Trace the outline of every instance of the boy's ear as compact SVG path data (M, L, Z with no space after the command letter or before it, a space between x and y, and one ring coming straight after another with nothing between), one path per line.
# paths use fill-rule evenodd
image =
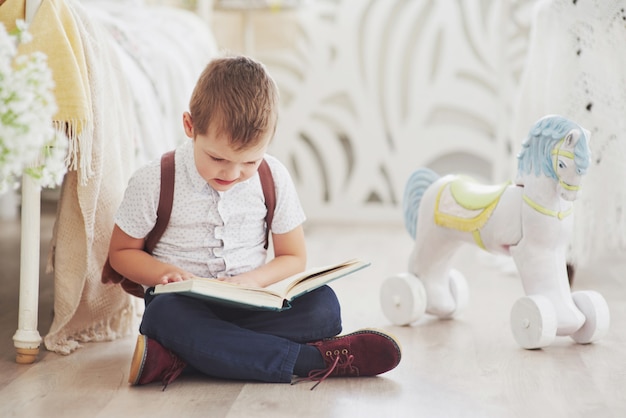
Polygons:
M183 115L183 125L185 133L188 137L193 139L194 138L194 134L193 123L192 118L189 112L184 112Z

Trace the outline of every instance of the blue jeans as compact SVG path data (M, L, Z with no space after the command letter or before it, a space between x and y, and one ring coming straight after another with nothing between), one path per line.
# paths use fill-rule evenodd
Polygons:
M149 289L144 296L146 305L139 331L174 352L192 368L212 377L270 382L291 382L294 366L302 344L334 336L341 332L340 305L334 292L329 286L323 286L296 299L291 308L283 311L261 311L229 307L186 296L174 294L152 295Z

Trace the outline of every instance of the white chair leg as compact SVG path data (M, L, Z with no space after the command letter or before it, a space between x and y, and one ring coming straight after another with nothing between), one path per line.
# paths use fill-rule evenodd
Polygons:
M18 328L13 337L16 353L16 362L22 364L30 364L36 360L42 339L38 331L39 276L40 262L40 227L41 205L41 189L37 182L29 176L25 175L22 181L21 238L20 267L20 284L19 299Z

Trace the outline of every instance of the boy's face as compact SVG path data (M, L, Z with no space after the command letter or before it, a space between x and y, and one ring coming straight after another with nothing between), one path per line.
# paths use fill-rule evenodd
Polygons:
M194 160L198 172L205 181L213 188L218 191L226 191L230 189L236 184L250 178L256 173L269 145L272 135L268 133L257 145L241 150L235 150L231 147L228 137L216 134L214 129L210 127L207 134L194 136ZM192 132L186 133L193 138ZM185 128L187 132L188 125L185 122Z

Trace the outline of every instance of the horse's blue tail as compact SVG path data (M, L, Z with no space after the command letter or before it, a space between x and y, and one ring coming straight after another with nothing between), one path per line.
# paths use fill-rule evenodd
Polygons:
M428 187L440 177L437 173L427 168L420 168L413 172L406 183L403 200L404 220L406 229L413 239L415 239L418 214L418 211L423 194Z

